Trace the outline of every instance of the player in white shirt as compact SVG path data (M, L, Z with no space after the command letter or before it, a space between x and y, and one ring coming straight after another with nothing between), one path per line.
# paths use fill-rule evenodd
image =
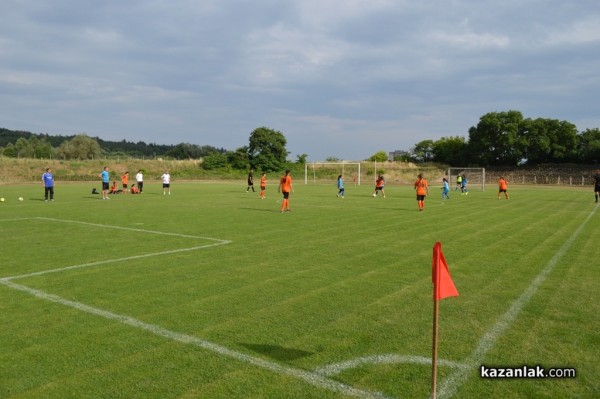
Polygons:
M171 194L170 189L170 179L171 179L170 175L168 171L165 171L165 172L161 177L163 185L163 195L165 195L168 193L169 196Z

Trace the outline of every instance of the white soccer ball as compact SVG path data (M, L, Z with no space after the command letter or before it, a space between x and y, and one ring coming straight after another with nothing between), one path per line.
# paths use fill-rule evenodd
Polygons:
M23 197L19 197L18 199L19 201L23 201Z
M4 202L6 200L4 198L0 198L0 202Z
M376 197L376 194L374 193L371 195L374 197Z

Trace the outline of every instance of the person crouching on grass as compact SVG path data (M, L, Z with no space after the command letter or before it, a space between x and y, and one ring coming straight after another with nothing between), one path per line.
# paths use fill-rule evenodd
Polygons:
M414 184L416 192L417 202L418 200L419 211L423 211L424 207L424 203L425 197L429 195L429 190L427 181L423 178L422 174L419 174L417 179Z
M280 182L278 189L278 192L281 192L283 195L283 200L281 208L281 212L288 212L292 210L289 207L289 198L290 192L294 192L291 175L290 174L290 170L286 170L285 175L281 177Z

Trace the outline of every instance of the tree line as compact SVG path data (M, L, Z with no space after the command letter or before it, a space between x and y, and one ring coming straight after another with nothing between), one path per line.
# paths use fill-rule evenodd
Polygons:
M212 153L227 152L222 148L218 148L206 145L202 146L188 143L182 143L175 145L161 145L152 143L148 144L142 141L135 143L124 140L116 142L103 140L97 137L90 137L84 133L71 136L53 136L46 134L36 134L24 131L14 131L0 127L0 155L17 158L60 159L96 159L104 157L110 158L119 157L154 158L164 157L174 159L197 159Z
M483 115L476 126L471 127L468 132L468 140L460 136L442 138L438 140L424 140L418 143L409 151L395 152L394 159L413 162L437 162L455 166L508 166L570 163L581 164L596 164L600 159L600 129L596 128L578 132L576 126L570 122L543 118L524 118L521 112L513 110L501 112L493 112Z
M186 143L181 143L173 146L150 144L142 142L134 143L125 141L117 142L105 141L96 137L92 138L85 134L80 134L73 136L52 136L20 131L13 131L6 129L0 129L0 154L6 157L23 158L80 160L122 157L148 157L152 158L165 157L173 159L203 159L202 168L209 170L218 169L229 169L246 170L250 168L267 172L280 171L285 168L287 161L286 139L281 132L265 127L261 127L254 130L250 135L248 145L231 151L206 145L202 146ZM298 156L299 161L305 161L307 154Z

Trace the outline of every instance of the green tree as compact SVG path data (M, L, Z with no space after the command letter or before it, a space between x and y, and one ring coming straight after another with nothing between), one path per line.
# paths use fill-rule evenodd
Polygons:
M256 129L250 134L248 150L248 158L252 168L266 172L278 171L285 168L286 160L288 153L285 147L287 143L285 137L281 132L265 127L261 127Z
M79 134L72 139L61 144L58 150L60 156L66 159L79 159L79 160L100 158L101 150L100 146L96 140L84 134Z
M228 167L227 155L223 153L219 152L215 152L203 157L202 168L206 170L213 170Z
M415 145L412 151L414 159L418 162L428 162L433 161L434 157L434 144L433 140L423 140Z
M385 151L381 150L373 154L368 160L374 162L384 162L388 160L388 155Z
M249 164L248 153L248 147L244 146L239 148L232 152L228 152L226 156L227 157L227 161L234 169L243 170L248 169Z
M29 140L23 137L19 137L21 138L18 138L15 144L16 153L18 158L27 158L32 156L33 154L33 149L29 142Z
M297 155L297 158L296 163L302 165L306 164L307 160L308 154L304 153L300 155Z
M4 149L4 156L13 158L17 157L17 152L14 146L14 144L9 142Z
M494 112L486 114L480 118L478 125L469 129L469 155L473 162L481 166L496 165L517 165L525 155L526 151L527 143L525 139L520 133L520 126L523 120L522 114L518 111L508 111L504 112Z
M593 129L587 129L579 135L578 146L577 155L578 153L578 159L586 163L595 164L600 161L600 128L595 128Z
M468 164L468 145L464 137L457 136L455 137L444 137L434 142L432 147L433 153L433 161L448 164L452 166L464 166Z

